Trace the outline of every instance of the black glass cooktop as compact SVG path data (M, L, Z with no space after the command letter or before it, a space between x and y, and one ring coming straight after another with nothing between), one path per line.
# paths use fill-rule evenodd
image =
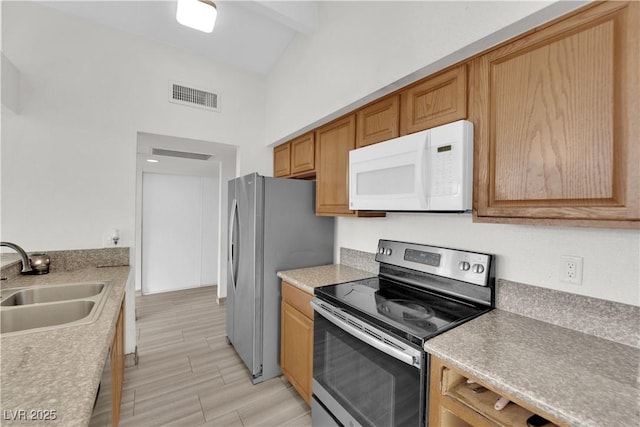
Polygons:
M487 307L459 301L426 291L420 290L379 277L316 288L315 293L318 297L346 309L351 313L372 321L377 325L388 331L413 342L419 343L454 326L489 310Z

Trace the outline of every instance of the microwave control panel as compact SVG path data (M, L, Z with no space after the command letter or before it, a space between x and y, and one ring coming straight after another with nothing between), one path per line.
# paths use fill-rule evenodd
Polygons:
M468 121L462 120L460 121L430 129L430 133L428 154L429 188L430 210L470 210L472 202L473 150L473 124Z
M456 167L454 157L457 154L458 148L453 142L449 144L433 147L431 151L434 158L432 165L432 196L441 196L454 195L459 191Z

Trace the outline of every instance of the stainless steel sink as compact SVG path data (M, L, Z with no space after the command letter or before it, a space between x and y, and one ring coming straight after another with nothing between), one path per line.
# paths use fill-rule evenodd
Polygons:
M112 283L106 282L88 282L58 285L49 285L18 289L7 289L2 291L0 306L0 331L3 335L8 334L21 334L55 328L91 323L97 319L105 303Z
M77 301L60 302L53 304L33 305L25 306L10 310L0 310L1 320L1 332L6 333L71 323L82 319L88 316L96 305L94 301L75 300Z
M105 283L78 283L80 284L52 285L20 290L15 292L1 301L0 306L11 306L51 302L69 300L90 297L97 295L104 289Z

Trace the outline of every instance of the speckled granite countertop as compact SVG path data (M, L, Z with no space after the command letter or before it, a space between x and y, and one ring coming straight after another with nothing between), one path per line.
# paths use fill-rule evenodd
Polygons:
M624 345L500 310L493 311L453 329L426 342L423 348L451 365L469 373L488 385L522 400L571 425L600 427L611 426L640 426L640 387L639 382L640 350Z
M339 264L328 265L282 271L277 273L278 277L309 293L313 294L316 287L352 281L376 276L375 274L365 271Z
M110 267L106 268L89 268L76 271L52 273L40 276L21 276L2 283L3 292L6 288L92 281L110 281L113 285L97 320L89 324L64 327L19 335L0 335L1 375L1 393L2 425L36 425L87 426L91 417L95 395L99 384L108 349L114 333L118 313L130 272L130 267ZM31 416L37 414L30 411L55 411L55 421L31 420ZM17 411L25 411L26 421L10 421L10 415Z

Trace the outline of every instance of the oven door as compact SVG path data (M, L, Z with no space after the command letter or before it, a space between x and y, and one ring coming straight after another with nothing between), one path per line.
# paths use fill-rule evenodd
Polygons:
M407 427L424 426L424 384L421 380L421 370L425 363L424 353L412 347L403 349L399 346L384 343L386 334L365 323L355 324L361 320L340 313L336 315L321 308L325 303L314 300L314 332L313 385L314 405L324 410L312 413L313 427L325 427L329 425ZM338 422L333 424L327 422L327 412Z

